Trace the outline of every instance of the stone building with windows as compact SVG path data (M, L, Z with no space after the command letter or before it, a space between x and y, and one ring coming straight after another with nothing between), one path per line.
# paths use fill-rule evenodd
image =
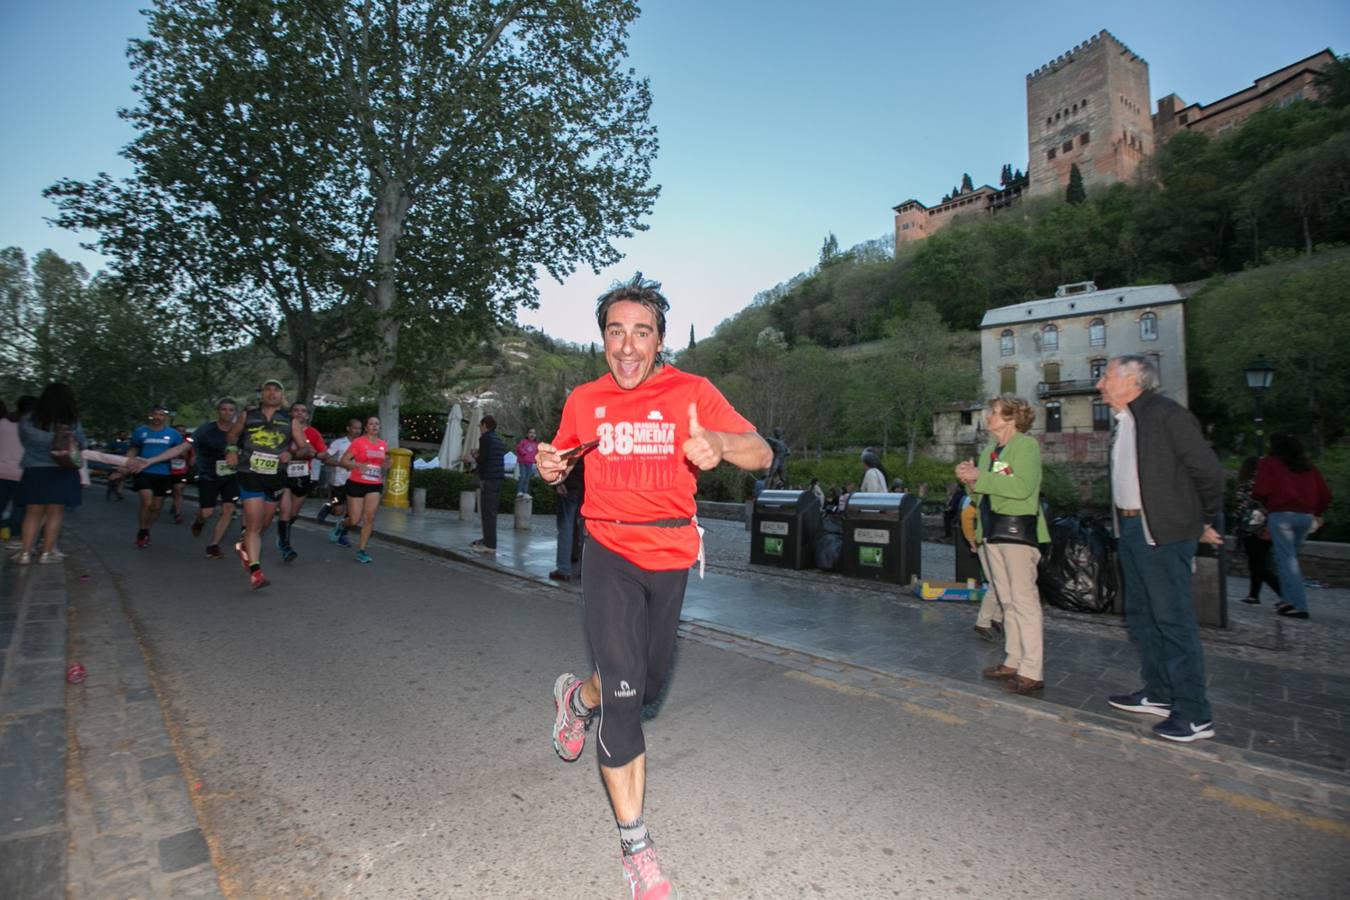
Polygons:
M1099 290L1091 281L1060 286L1054 297L988 310L980 325L982 390L986 399L1007 392L1024 397L1036 405L1037 417L1031 432L1041 440L1044 458L1053 461L1104 463L1113 420L1109 408L1100 400L1095 385L1110 357L1126 353L1140 353L1152 356L1161 373L1163 394L1186 406L1187 396L1183 295L1171 284Z
M1180 131L1186 130L1203 132L1213 136L1221 135L1245 122L1249 117L1261 109L1282 107L1302 99L1312 100L1318 97L1317 77L1321 70L1335 62L1335 57L1329 48L1261 77L1245 88L1209 104L1186 104L1175 92L1157 101L1157 111L1153 117L1153 128L1157 141L1161 144Z
M1131 180L1154 148L1148 63L1108 32L1104 30L1026 76L1030 196L1062 192L1067 187L1072 166L1077 165L1086 187Z

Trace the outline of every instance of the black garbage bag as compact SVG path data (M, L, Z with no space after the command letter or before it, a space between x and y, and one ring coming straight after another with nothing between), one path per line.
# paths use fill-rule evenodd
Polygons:
M835 571L839 569L843 553L844 537L844 515L840 512L829 512L822 515L819 529L815 535L814 544L815 563L817 568L823 571Z
M1042 558L1038 576L1038 586L1042 600L1056 607L1077 612L1101 613L1112 609L1120 587L1114 543L1109 527L1103 520L1086 517L1067 516L1054 519L1050 526L1051 545Z

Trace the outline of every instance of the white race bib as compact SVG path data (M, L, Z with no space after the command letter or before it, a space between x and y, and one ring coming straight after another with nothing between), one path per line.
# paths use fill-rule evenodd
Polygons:
M250 460L250 470L255 473L266 475L274 475L278 472L279 458L279 454L273 454L261 453L256 451L252 453Z
M305 461L291 462L287 464L287 475L293 478L308 477L310 473L309 463Z
M222 459L215 462L215 473L217 477L226 477L235 474L236 470L226 460Z
M382 467L378 465L368 465L361 465L361 473L363 478L370 482L378 482L382 481Z

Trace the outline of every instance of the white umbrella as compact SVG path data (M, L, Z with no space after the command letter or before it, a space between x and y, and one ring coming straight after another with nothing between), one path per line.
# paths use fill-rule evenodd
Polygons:
M444 435L438 453L439 467L447 470L457 468L463 451L463 432L462 411L459 403L455 403L450 410Z
M480 434L480 428L483 417L483 410L480 404L476 403L472 406L469 418L469 424L465 432L464 445L461 453L461 457L468 454L470 450L477 450Z

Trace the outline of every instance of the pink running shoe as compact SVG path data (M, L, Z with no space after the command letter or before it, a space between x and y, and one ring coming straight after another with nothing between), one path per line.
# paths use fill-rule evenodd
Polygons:
M623 857L623 865L632 900L679 900L679 890L664 876L659 862L656 858L654 847L649 841L642 849L630 855L626 853Z
M555 702L555 719L552 731L552 740L555 751L560 758L567 762L575 761L581 754L585 744L586 730L589 720L577 717L572 710L571 703L574 693L580 689L583 683L572 673L563 673L555 682L553 693Z

